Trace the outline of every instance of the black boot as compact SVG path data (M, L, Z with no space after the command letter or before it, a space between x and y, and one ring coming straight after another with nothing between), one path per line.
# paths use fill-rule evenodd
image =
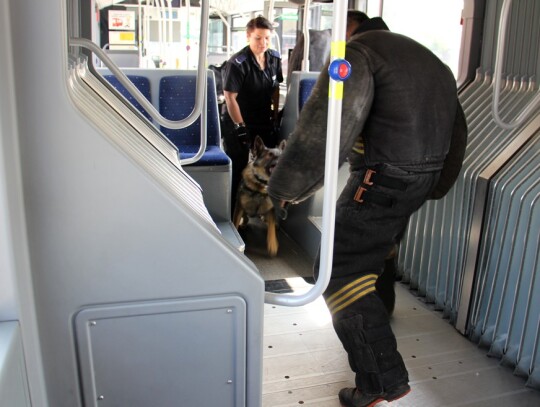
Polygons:
M371 407L375 406L378 402L384 401L383 395L369 395L363 394L356 388L344 388L340 390L339 395L340 404L345 407Z
M391 402L399 399L409 394L411 390L409 384L407 384L397 386L380 396L371 396L362 394L357 388L344 388L340 390L339 395L340 404L345 407L357 407L361 406L366 407L372 407L382 401L386 401Z

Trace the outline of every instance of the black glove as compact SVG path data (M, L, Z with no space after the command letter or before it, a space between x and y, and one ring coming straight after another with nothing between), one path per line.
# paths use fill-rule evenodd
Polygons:
M247 129L244 125L241 125L235 128L235 132L239 142L244 145L249 146L251 145L251 139L249 133Z
M288 215L288 207L289 203L287 201L282 208L281 203L283 202L271 196L270 197L270 198L273 204L275 214L277 219L286 220Z

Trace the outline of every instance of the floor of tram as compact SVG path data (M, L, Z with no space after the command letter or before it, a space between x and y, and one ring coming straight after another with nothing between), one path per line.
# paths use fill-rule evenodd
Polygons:
M501 366L498 359L487 357L487 349L481 349L458 332L437 312L408 289L407 285L396 283L397 297L396 310L392 319L392 327L396 335L398 346L409 372L412 391L408 396L392 403L382 402L376 406L439 407L473 406L477 407L540 406L540 392L526 388L524 379L514 376L511 368ZM341 388L353 386L354 377L349 368L347 357L332 327L329 312L321 298L312 303L301 307L287 307L265 304L263 378L263 407L291 407L296 406L325 407L340 407L337 395ZM280 249L276 258L269 258L265 251L265 234L263 225L252 221L241 233L246 243L246 255L256 264L266 281L267 289L283 292L302 292L310 288L303 277L311 276L311 260L296 244L279 231Z

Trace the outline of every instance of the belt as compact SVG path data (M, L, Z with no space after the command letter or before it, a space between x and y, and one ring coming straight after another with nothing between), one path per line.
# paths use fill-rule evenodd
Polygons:
M371 191L370 187L376 184L387 188L401 191L405 191L407 187L407 183L405 181L379 173L372 169L367 169L361 186L357 190L353 199L359 203L368 202L374 203L381 206L388 207L392 207L394 202L392 198L379 192Z
M376 171L371 169L367 169L363 182L363 184L370 186L376 184L390 189L394 189L402 191L405 191L407 187L407 183L401 179L395 178L379 173Z

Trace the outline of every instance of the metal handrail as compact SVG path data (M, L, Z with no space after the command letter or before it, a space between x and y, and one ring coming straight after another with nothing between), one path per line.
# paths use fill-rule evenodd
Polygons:
M309 53L310 37L308 25L309 11L311 4L311 0L306 0L304 4L303 23L303 29L302 29L304 36L304 56L302 62L301 68L303 72L308 72L310 68L309 65Z
M336 202L337 198L337 183L339 164L339 157L340 137L336 137L336 133L340 135L342 102L341 98L343 83L330 78L329 103L325 163L325 168L323 208L323 220L321 240L321 250L319 274L316 282L308 292L300 295L265 293L265 303L288 306L301 306L313 301L323 294L329 283L332 269ZM334 5L331 56L331 61L345 57L345 41L347 6L347 0L335 0Z
M205 66L200 62L205 60L207 47L209 16L209 1L201 1L201 33L199 53L199 65L197 70L196 91L195 105L192 112L185 118L175 121L164 118L107 55L102 49L90 40L82 38L69 38L69 44L70 46L87 48L99 57L111 72L128 91L141 105L157 123L170 129L182 129L194 123L201 114L203 104L206 99L206 88L207 78Z
M500 116L499 111L500 92L502 76L502 60L504 54L508 19L510 12L510 7L512 3L512 0L504 0L502 5L497 43L494 79L494 87L492 105L492 113L495 123L502 128L509 130L524 124L528 117L536 108L540 106L540 90L537 94L517 116L514 121L508 123L503 121Z
M198 161L203 156L205 151L207 147L207 102L208 104L206 95L203 99L203 107L201 112L200 129L200 143L199 148L197 152L193 157L179 160L181 165L185 165L192 164ZM207 80L203 83L205 84L205 88L206 90Z

